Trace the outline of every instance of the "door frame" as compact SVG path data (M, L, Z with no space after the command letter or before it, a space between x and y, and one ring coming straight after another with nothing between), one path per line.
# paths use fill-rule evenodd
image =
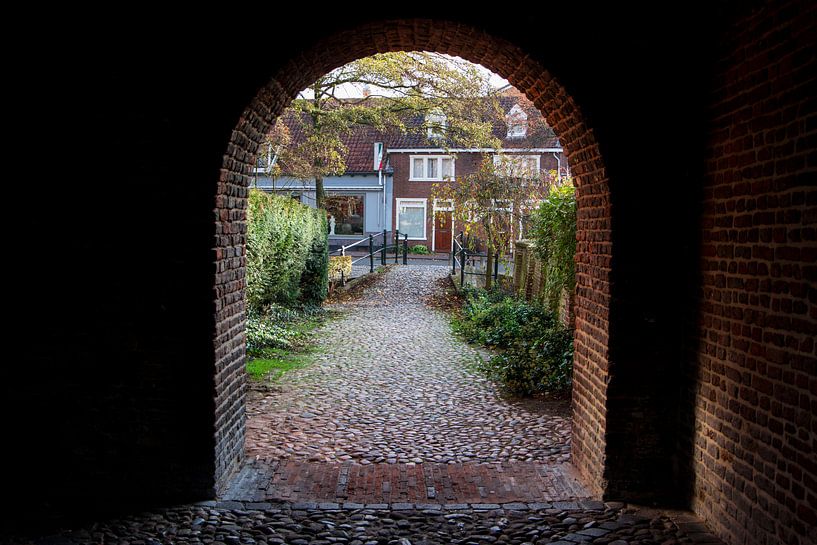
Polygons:
M453 214L454 209L453 202L449 200L439 201L435 198L433 201L432 210L432 231L431 238L432 246L431 251L436 254L436 212L452 212L451 221L451 251L453 251L453 244L455 231L454 226L455 221ZM439 203L448 203L447 206Z

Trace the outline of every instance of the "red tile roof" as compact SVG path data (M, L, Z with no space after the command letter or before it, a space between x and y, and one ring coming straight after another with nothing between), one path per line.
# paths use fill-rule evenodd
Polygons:
M429 140L423 126L423 116L417 115L405 124L410 128L405 132L395 130L379 131L371 126L357 125L342 137L342 141L348 150L346 158L346 172L351 173L366 173L375 172L374 163L374 143L383 142L387 149L426 148L441 148L439 140ZM508 149L543 148L561 147L558 139L548 126L541 114L525 98L502 96L499 103L506 114L515 104L520 103L528 115L528 134L526 138L506 139L507 128L504 122L498 121L494 127L493 134L502 141L502 148ZM305 137L302 125L292 112L282 119L287 126L293 143L302 142ZM285 172L287 165L282 165Z

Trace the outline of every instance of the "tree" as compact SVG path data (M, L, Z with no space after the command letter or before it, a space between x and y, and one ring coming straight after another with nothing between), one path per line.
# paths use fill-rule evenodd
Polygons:
M546 197L550 189L561 183L556 171L538 172L534 163L528 163L512 155L498 155L496 160L489 156L485 157L477 172L464 176L455 183L435 184L431 194L433 198L453 202L453 219L462 226L465 234L471 235L470 240L483 240L487 251L487 271L485 287L491 288L491 272L495 254L503 255L509 249L512 233L517 232L537 203Z
M495 147L497 142L492 133L493 121L502 112L490 86L488 74L469 62L439 54L423 52L393 52L363 58L336 69L315 81L288 108L262 148L262 154L275 152L274 160L267 163L278 165L289 175L302 180L314 180L316 191L316 205L322 209L325 200L324 177L345 173L346 148L342 138L356 126L365 125L382 132L401 131L411 129L427 131L440 141L441 147ZM362 97L346 98L341 95L348 86L355 86L366 91ZM287 124L297 127L300 136L286 143L288 136L279 126Z

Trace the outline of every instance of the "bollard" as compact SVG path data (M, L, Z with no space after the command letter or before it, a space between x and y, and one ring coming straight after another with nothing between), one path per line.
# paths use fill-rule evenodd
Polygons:
M460 258L461 271L460 278L461 282L460 287L464 287L465 268L466 258L466 250L464 244L461 249Z
M370 268L370 273L374 273L374 253L373 246L374 248L373 239L373 235L369 234L369 246Z
M404 233L403 250L403 265L407 265L408 243L408 235Z
M385 228L383 231L382 245L381 248L381 265L384 266L386 265L386 249L387 231Z

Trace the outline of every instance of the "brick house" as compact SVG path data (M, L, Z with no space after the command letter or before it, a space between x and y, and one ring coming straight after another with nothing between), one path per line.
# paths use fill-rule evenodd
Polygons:
M347 169L344 175L325 177L326 207L330 217L330 247L335 248L381 232L408 234L409 245L421 244L435 252L450 252L457 227L453 222L451 202L437 202L432 195L433 184L455 182L463 176L476 172L486 156L495 160L514 160L534 171L556 171L561 175L569 175L569 168L560 143L540 113L522 94L507 88L499 99L505 118L495 123L493 133L501 143L500 149L486 148L460 148L447 146L441 134L446 120L440 116L418 117L408 125L416 127L404 133L381 133L369 127L358 126L343 138L347 151L346 161ZM285 174L275 181L264 174L266 168L262 165L256 169L256 186L261 189L289 195L306 204L315 206L315 182L299 180ZM287 123L295 140L301 136L296 123Z
M452 219L451 202L438 202L432 194L434 184L455 183L463 176L476 172L486 156L497 162L511 160L534 171L557 171L560 175L569 175L569 168L560 143L537 110L521 94L509 92L499 99L506 118L494 126L494 135L501 141L501 148L444 148L432 130L408 132L391 140L387 149L390 165L393 172L394 206L391 228L407 235L411 244L423 244L433 252L450 252L457 228Z

